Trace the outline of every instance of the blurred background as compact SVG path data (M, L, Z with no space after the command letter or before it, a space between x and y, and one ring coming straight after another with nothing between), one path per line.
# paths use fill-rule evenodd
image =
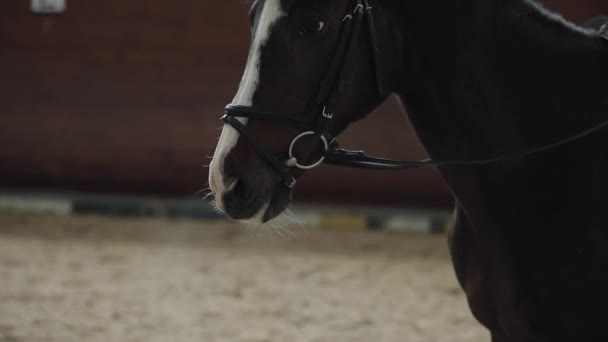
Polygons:
M67 1L65 12L58 15L34 15L30 9L32 0L10 0L0 4L0 185L6 187L67 189L128 194L164 194L189 196L206 185L207 171L203 166L214 151L224 105L233 99L244 67L249 39L246 1L139 0ZM452 201L444 185L433 170L385 173L324 167L307 174L298 187L296 197L300 200L331 203L378 204L450 207ZM342 144L393 157L422 158L424 153L397 103L390 101L366 121L346 132ZM543 0L545 4L579 23L599 13L608 12L606 0Z
M206 187L208 164L218 138L222 108L234 97L250 44L246 1L142 0L7 0L0 3L0 247L0 341L284 341L368 341L373 338L385 341L435 341L448 334L456 341L483 341L487 338L468 313L465 301L453 277L443 236L424 233L444 233L453 201L448 190L435 171L379 172L323 167L304 175L296 190L296 213L306 225L341 229L327 230L281 226L270 231L239 228L218 218L197 192ZM342 145L389 157L415 159L426 157L398 102L391 98L375 113L343 134ZM543 0L544 5L579 23L608 10L607 0ZM385 227L404 234L364 232Z

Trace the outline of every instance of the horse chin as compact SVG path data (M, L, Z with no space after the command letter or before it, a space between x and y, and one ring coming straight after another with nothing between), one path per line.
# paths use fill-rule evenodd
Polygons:
M263 225L268 224L279 217L280 215L284 213L287 207L287 204L283 206L272 206L268 203L261 208L259 212L252 217L248 219L242 219L238 221L244 224L255 227Z
M265 195L249 202L248 205L235 207L222 208L224 213L230 218L234 220L247 225L256 226L264 225L277 218L286 210L290 203L291 191L287 189L281 184ZM224 199L224 203L230 203L230 196L233 195L229 193Z
M241 219L237 220L237 221L246 225L253 226L259 226L264 224L268 221L265 218L267 214L266 214L268 210L268 204L264 204L259 211L250 218L246 219Z
M286 190L281 184L272 194L268 202L265 206L264 211L262 218L262 223L267 223L275 219L285 212L290 203L291 194L291 190Z
M262 218L262 223L266 224L275 219L285 212L288 206L288 202L284 204L271 206L269 204L266 208L266 209Z

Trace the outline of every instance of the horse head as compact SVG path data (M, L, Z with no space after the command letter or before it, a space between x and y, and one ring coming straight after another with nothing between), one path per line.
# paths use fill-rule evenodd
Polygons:
M379 6L372 7L369 0L322 1L318 0L258 0L253 3L250 13L252 34L249 54L240 86L231 104L226 108L225 123L210 168L210 187L215 195L217 207L233 219L266 222L281 214L288 206L295 181L303 172L321 164L324 152L330 148L334 138L351 123L363 117L383 102L393 90L391 74L383 74L382 70L391 70L391 32L387 12Z

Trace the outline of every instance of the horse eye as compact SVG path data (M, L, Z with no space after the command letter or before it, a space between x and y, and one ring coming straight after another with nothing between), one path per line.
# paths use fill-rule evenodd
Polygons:
M325 22L321 21L309 21L304 23L299 32L299 35L303 35L307 34L320 32L325 26Z

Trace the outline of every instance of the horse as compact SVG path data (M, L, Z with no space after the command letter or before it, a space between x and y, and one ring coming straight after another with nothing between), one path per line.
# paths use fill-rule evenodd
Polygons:
M287 209L296 180L307 170L325 163L383 169L435 166L455 198L454 222L447 239L455 274L467 298L472 315L488 330L493 342L608 341L605 310L608 306L608 230L603 216L608 190L608 154L601 146L608 147L608 36L604 20L594 29L577 26L532 0L331 0L256 0L250 7L252 38L245 70L234 100L225 108L224 125L210 166L209 181L218 208L232 219L257 224L271 221ZM339 148L335 138L353 122L362 119L391 95L399 97L432 161L393 161Z

